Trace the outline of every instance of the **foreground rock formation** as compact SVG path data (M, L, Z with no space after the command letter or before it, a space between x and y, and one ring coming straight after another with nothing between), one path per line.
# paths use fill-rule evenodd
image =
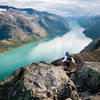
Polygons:
M70 71L67 72L67 74L70 78L75 84L78 91L79 95L80 96L82 100L100 100L100 62L83 62L79 59L81 58L78 58L78 55L75 55L76 62L78 66L76 73L74 73ZM60 59L51 63L55 65L57 66L61 64L62 59Z
M63 67L61 66L57 66L50 64L46 64L42 62L40 63L34 63L30 65L20 69L15 72L10 76L6 79L1 82L0 83L0 100L82 100L99 100L100 96L100 79L99 81L100 75L100 63L98 62L82 62L78 64L77 72L75 73L70 72L70 71L66 73L67 72L63 71ZM57 63L58 65L58 60ZM60 60L61 62L61 59ZM55 63L56 65L56 62Z
M79 91L81 96L83 99L84 100L99 100L100 98L100 92L99 94L100 90L100 62L85 62L81 64L80 63L80 67L79 65L76 73L76 79L73 80L76 82L76 86Z
M4 80L5 81L0 82L0 100L66 100L79 100L79 98L76 87L69 77L66 74L60 66L59 67L53 66L55 65L50 65L42 63L37 64L33 63L32 65L22 68L13 73L11 76Z
M90 88L91 92L95 92L98 91L96 92L100 91L100 63L98 62L86 62L84 63L82 64L84 65L79 66L77 72L77 78L81 81L82 81L83 84L85 84L85 87Z

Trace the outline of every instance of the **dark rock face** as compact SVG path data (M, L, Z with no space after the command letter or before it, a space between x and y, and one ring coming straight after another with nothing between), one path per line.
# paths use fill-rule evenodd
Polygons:
M98 22L94 25L88 29L87 28L84 32L85 35L95 40L96 39L99 37L100 37L100 32L99 34L100 28L100 21Z
M82 52L85 51L91 50L95 50L100 48L100 37L97 38L97 39L93 41L86 47L85 48Z
M10 36L8 33L10 32L10 27L6 25L2 25L4 26L1 26L0 33L0 40L6 39L4 38L6 37L7 39L11 37ZM2 33L3 33L3 34L2 35Z
M25 67L15 72L9 77L0 83L0 99L3 100L64 100L69 98L73 100L79 100L79 97L77 93L77 90L74 84L66 74L60 66L58 67L55 66L42 63L36 64L33 63L32 65Z
M100 91L100 79L99 81L100 75L100 63L98 62L87 62L83 63L83 65L79 66L77 72L77 77L85 86L86 87L89 89L90 89L91 92L95 93Z
M100 62L100 56L99 58L100 53L100 49L95 49L97 50L90 50L82 52L76 56L80 57L78 58L81 59L84 63L84 61L93 62Z
M62 64L62 60L65 58L60 58L62 59L59 59L55 61L54 60L51 64L55 65L56 66L61 66Z
M87 47L78 54L77 55L77 56L80 60L84 62L84 61L91 62L100 62L100 56L99 58L100 52L100 36L99 38L90 43Z
M80 25L81 26L85 28L84 34L88 37L93 38L91 39L96 40L99 36L100 38L100 32L99 34L100 28L100 16L96 16L92 17L81 17L77 19L77 20Z
M78 67L76 74L72 79L75 83L78 90L78 92L80 96L82 99L83 100L99 100L100 98L100 92L99 94L100 90L100 80L99 82L100 74L100 62L83 62L85 63L81 63Z

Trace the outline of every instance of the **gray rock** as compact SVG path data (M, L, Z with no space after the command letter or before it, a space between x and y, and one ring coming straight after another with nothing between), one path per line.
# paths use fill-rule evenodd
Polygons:
M81 81L83 81L81 82L85 85L83 86L86 87L91 90L91 92L95 93L96 92L100 90L100 62L83 62L85 63L81 64L82 65L78 67L77 74L77 78Z
M33 63L32 65L22 68L19 70L15 72L9 77L0 83L0 99L3 100L64 100L68 98L71 98L73 100L79 100L79 96L78 95L77 90L74 84L66 74L60 66L57 67L53 65L49 65L44 63L37 63L39 64Z

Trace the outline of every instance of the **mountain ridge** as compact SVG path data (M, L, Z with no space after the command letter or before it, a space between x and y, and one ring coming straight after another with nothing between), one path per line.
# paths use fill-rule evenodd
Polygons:
M99 34L100 26L100 16L99 15L97 16L93 16L85 17L81 17L75 20L77 20L77 21L80 25L81 26L85 28L84 32L83 33L88 37L93 38L91 39L96 40L99 36L100 38L100 32Z
M39 40L49 36L53 34L57 34L57 33L65 31L65 32L69 31L69 28L67 24L65 24L61 19L60 21L60 17L55 15L44 12L39 12L33 9L29 8L22 9L18 9L13 7L5 6L0 6L0 52L3 52L19 46L22 45L27 44L25 43L30 43L30 42Z

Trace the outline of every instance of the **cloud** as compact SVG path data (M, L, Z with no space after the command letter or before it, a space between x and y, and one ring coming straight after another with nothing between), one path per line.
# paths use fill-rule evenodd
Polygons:
M91 0L93 1L89 0L0 0L0 4L5 5L5 4L11 6L19 7L20 8L25 7L25 8L27 7L36 9L42 11L46 11L60 15L65 16L70 16L72 15L77 16L81 16L89 14L92 15L100 14L100 11L97 9L100 9L100 0Z
M84 29L79 26L76 22L70 22L69 24L72 29L72 31L67 33L63 36L61 37L57 37L54 39L47 42L43 42L38 45L34 48L33 49L29 56L29 60L30 58L33 61L37 61L35 62L41 61L45 61L50 63L50 62L62 57L65 56L65 53L67 50L73 53L78 53L86 46L92 41L91 39L86 37L83 33Z
M14 0L17 2L32 2L32 0L23 0L25 1L21 0Z

